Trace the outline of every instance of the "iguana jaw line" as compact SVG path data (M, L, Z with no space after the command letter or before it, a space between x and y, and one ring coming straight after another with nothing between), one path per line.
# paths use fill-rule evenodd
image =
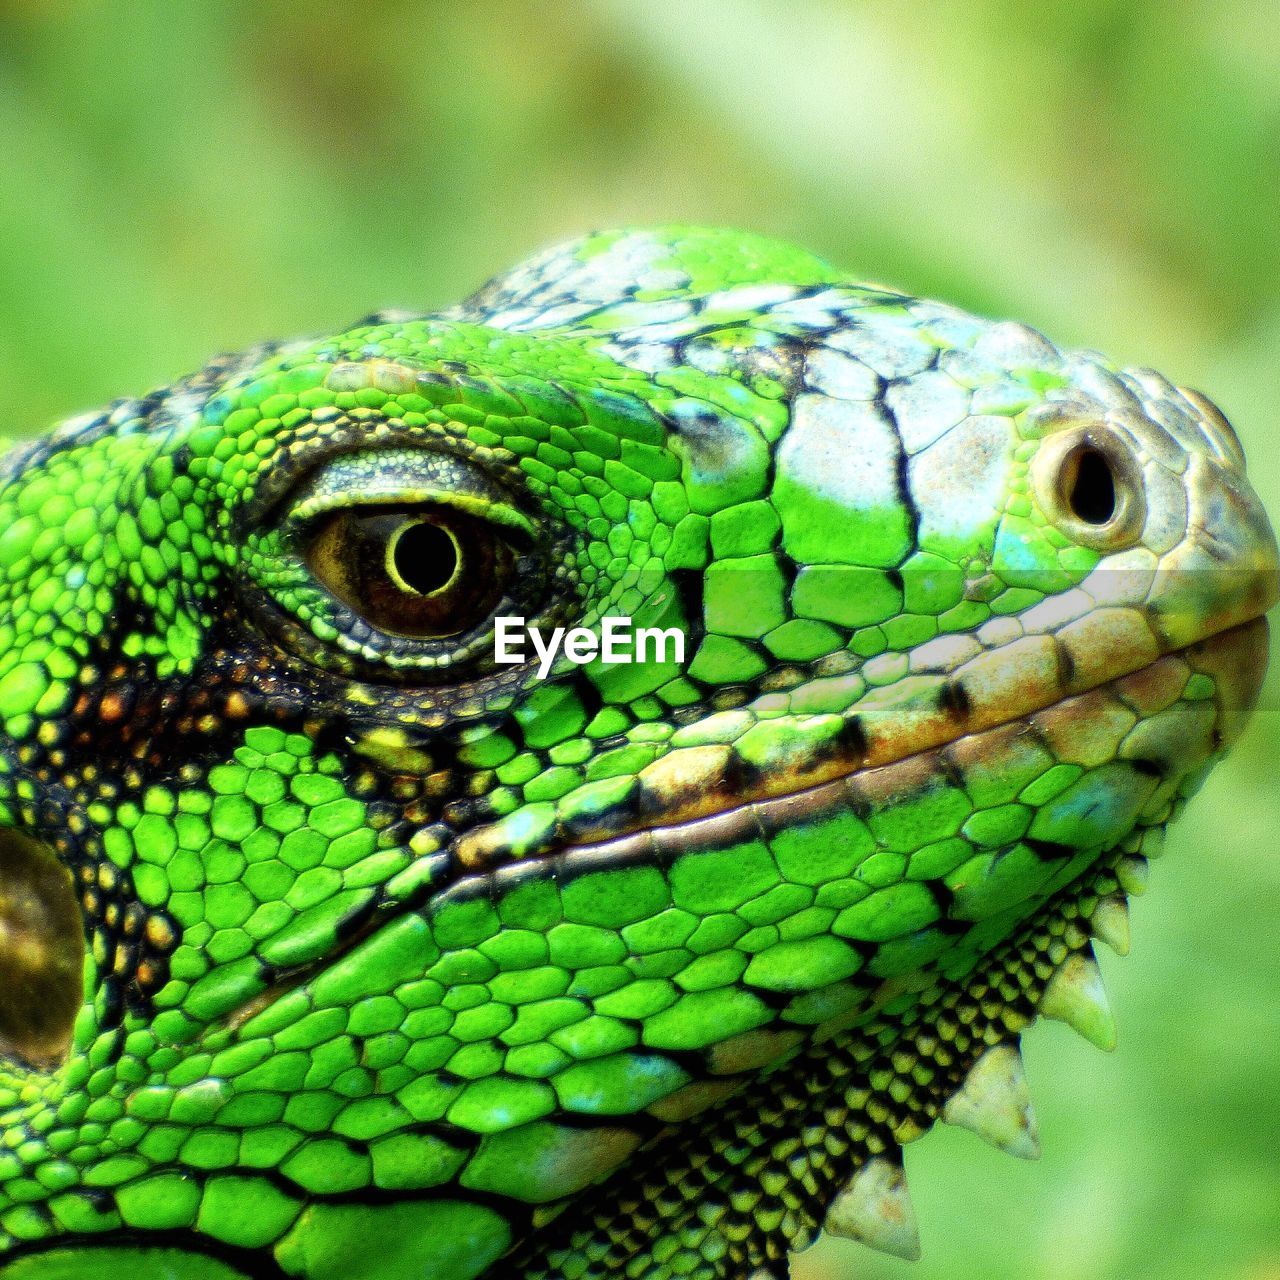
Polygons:
M605 857L604 848L621 850L620 841L679 840L685 848L697 842L694 827L710 841L715 824L729 827L729 815L780 802L803 803L806 795L825 786L874 786L881 770L945 749L982 751L988 732L1017 725L1020 732L1040 732L1049 713L1078 725L1088 720L1088 696L1127 678L1137 678L1179 655L1243 643L1242 672L1221 671L1221 680L1252 690L1265 668L1268 635L1260 609L1164 653L1150 625L1133 609L1103 608L1052 634L1026 636L980 653L943 674L911 675L884 690L884 697L866 696L845 716L808 717L833 723L817 748L801 736L766 762L745 763L732 744L681 745L677 734L670 751L640 772L629 800L592 826L548 833L544 844L516 850L502 822L466 833L454 844L455 882L560 855Z

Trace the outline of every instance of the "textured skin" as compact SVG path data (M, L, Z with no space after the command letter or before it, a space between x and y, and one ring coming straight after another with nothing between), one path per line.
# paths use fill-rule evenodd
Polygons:
M0 1245L15 1280L81 1275L232 1277L778 1277L858 1169L894 1169L991 1046L1013 1046L1040 1004L1106 1043L1110 1027L1060 975L1088 975L1089 933L1107 934L1168 821L1239 731L1261 679L1277 552L1230 428L1209 403L1153 374L1058 350L1033 331L851 282L804 252L734 232L669 230L594 236L536 259L440 316L378 315L349 332L225 357L178 385L71 423L8 456L0 481L0 904L6 1062L0 1069ZM418 640L380 628L360 563L335 585L352 513L442 516L496 556L462 584L480 598L458 633ZM493 615L523 615L547 629L619 615L687 632L686 662L559 664L550 679L493 662ZM1109 520L1082 519L1068 477L1074 447L1109 458L1116 504Z

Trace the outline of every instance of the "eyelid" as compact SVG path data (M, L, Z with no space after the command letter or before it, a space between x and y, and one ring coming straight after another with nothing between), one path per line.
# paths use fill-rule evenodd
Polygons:
M413 489L401 488L382 494L364 493L309 499L294 506L289 513L290 522L302 525L335 511L374 508L381 506L398 508L424 506L444 506L517 532L532 540L536 537L536 528L530 520L514 507L498 504L490 500L478 499L449 490L419 488Z
M342 456L318 471L294 498L286 519L297 528L335 511L382 506L406 507L435 505L450 508L477 519L485 520L533 541L537 539L537 526L489 476L454 456L422 450L370 450Z

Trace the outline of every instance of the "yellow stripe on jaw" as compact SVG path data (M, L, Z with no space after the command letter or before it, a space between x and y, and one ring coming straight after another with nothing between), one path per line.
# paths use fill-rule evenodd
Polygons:
M879 719L858 714L865 736L861 750L833 732L829 753L779 758L774 768L756 758L745 775L737 743L679 747L640 771L628 802L598 827L581 826L568 838L551 822L531 841L511 842L517 828L502 820L463 834L452 851L464 873L486 873L513 861L524 862L561 850L575 854L658 856L664 845L688 848L754 837L762 810L779 817L793 807L798 815L859 804L891 804L941 772L962 776L978 770L1000 773L1002 753L1016 752L1028 734L1059 761L1093 768L1114 760L1134 761L1148 745L1133 733L1178 700L1194 672L1210 675L1216 696L1210 713L1182 717L1174 741L1151 744L1170 757L1168 775L1154 785L1154 796L1163 807L1197 755L1206 757L1235 740L1257 695L1266 666L1267 626L1257 619L1080 692L1029 705L1017 714L983 720L1015 696L1026 702L1015 680L1002 679L985 692L978 682L976 703L967 708L936 711L943 678L920 682L936 710L935 723L953 730L921 747L926 716L913 720L900 706L886 707ZM1042 639L1025 649L1024 675L1045 674ZM806 718L838 723L838 716ZM775 727L786 719L762 722Z

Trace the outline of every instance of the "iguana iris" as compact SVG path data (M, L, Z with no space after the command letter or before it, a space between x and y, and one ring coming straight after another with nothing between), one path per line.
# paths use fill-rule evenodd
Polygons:
M1238 733L1261 682L1278 552L1231 429L1210 402L1157 376L1059 350L1034 331L851 281L805 252L737 232L673 229L595 235L537 258L441 314L380 313L347 332L225 356L171 387L76 420L7 455L0 478L0 1243L11 1280L80 1276L468 1280L480 1276L768 1279L823 1226L909 1257L917 1250L900 1151L941 1116L1026 1156L1037 1140L1016 1046L1036 1012L1066 1020L1104 1047L1113 1036L1089 937L1127 946L1126 893L1138 892L1164 827ZM620 617L685 636L686 652L635 663L496 664L495 617L549 629Z

